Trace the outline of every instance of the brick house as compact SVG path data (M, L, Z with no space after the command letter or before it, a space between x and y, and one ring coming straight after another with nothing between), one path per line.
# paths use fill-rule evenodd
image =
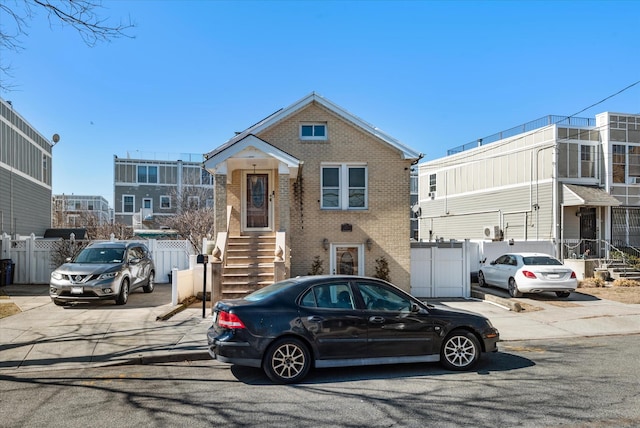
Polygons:
M405 290L410 290L410 193L411 167L423 156L390 136L314 92L293 104L278 111L242 132L205 156L204 166L214 177L214 207L217 236L213 255L222 263L222 295L242 294L282 278L317 273L320 265L324 274L345 273L372 276L376 273L376 260L384 257L388 263L390 280Z

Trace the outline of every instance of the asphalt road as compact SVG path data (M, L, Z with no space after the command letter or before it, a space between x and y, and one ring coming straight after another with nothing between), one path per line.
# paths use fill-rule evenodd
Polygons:
M500 353L488 355L474 372L447 372L436 364L314 370L302 384L288 386L272 385L261 370L227 365L213 360L142 366L107 367L91 369L32 372L0 376L0 425L10 427L91 427L176 426L203 427L219 426L302 427L416 427L433 426L514 427L635 427L640 426L639 362L640 336L634 335L554 340L515 341L502 345Z

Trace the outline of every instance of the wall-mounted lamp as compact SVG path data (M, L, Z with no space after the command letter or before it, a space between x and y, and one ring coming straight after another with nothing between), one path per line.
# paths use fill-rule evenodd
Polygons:
M322 242L322 247L323 247L325 251L329 249L330 243L329 245L329 240L326 238L324 238Z
M514 239L510 239L508 242L508 244L512 246L513 245L515 244Z
M372 247L373 243L372 239L371 238L367 238L365 241L365 245L366 245L368 251L370 251Z

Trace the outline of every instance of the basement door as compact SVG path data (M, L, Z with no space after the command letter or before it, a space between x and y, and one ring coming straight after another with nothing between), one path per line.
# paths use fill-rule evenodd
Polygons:
M271 205L272 195L269 191L269 173L247 173L245 182L244 191L245 195L244 200L244 204L243 229L248 231L271 230Z

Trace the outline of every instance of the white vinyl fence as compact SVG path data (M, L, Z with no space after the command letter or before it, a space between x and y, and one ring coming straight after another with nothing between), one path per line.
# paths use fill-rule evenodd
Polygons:
M56 268L53 264L51 255L58 240L36 238L33 234L29 238L12 240L9 235L4 234L0 242L0 259L11 259L13 263L13 284L48 284L51 272ZM169 274L174 267L180 270L189 268L189 256L195 253L189 241L169 240L160 240L150 239L142 241L148 246L155 265L156 273L155 277L157 282L162 283L169 282Z

